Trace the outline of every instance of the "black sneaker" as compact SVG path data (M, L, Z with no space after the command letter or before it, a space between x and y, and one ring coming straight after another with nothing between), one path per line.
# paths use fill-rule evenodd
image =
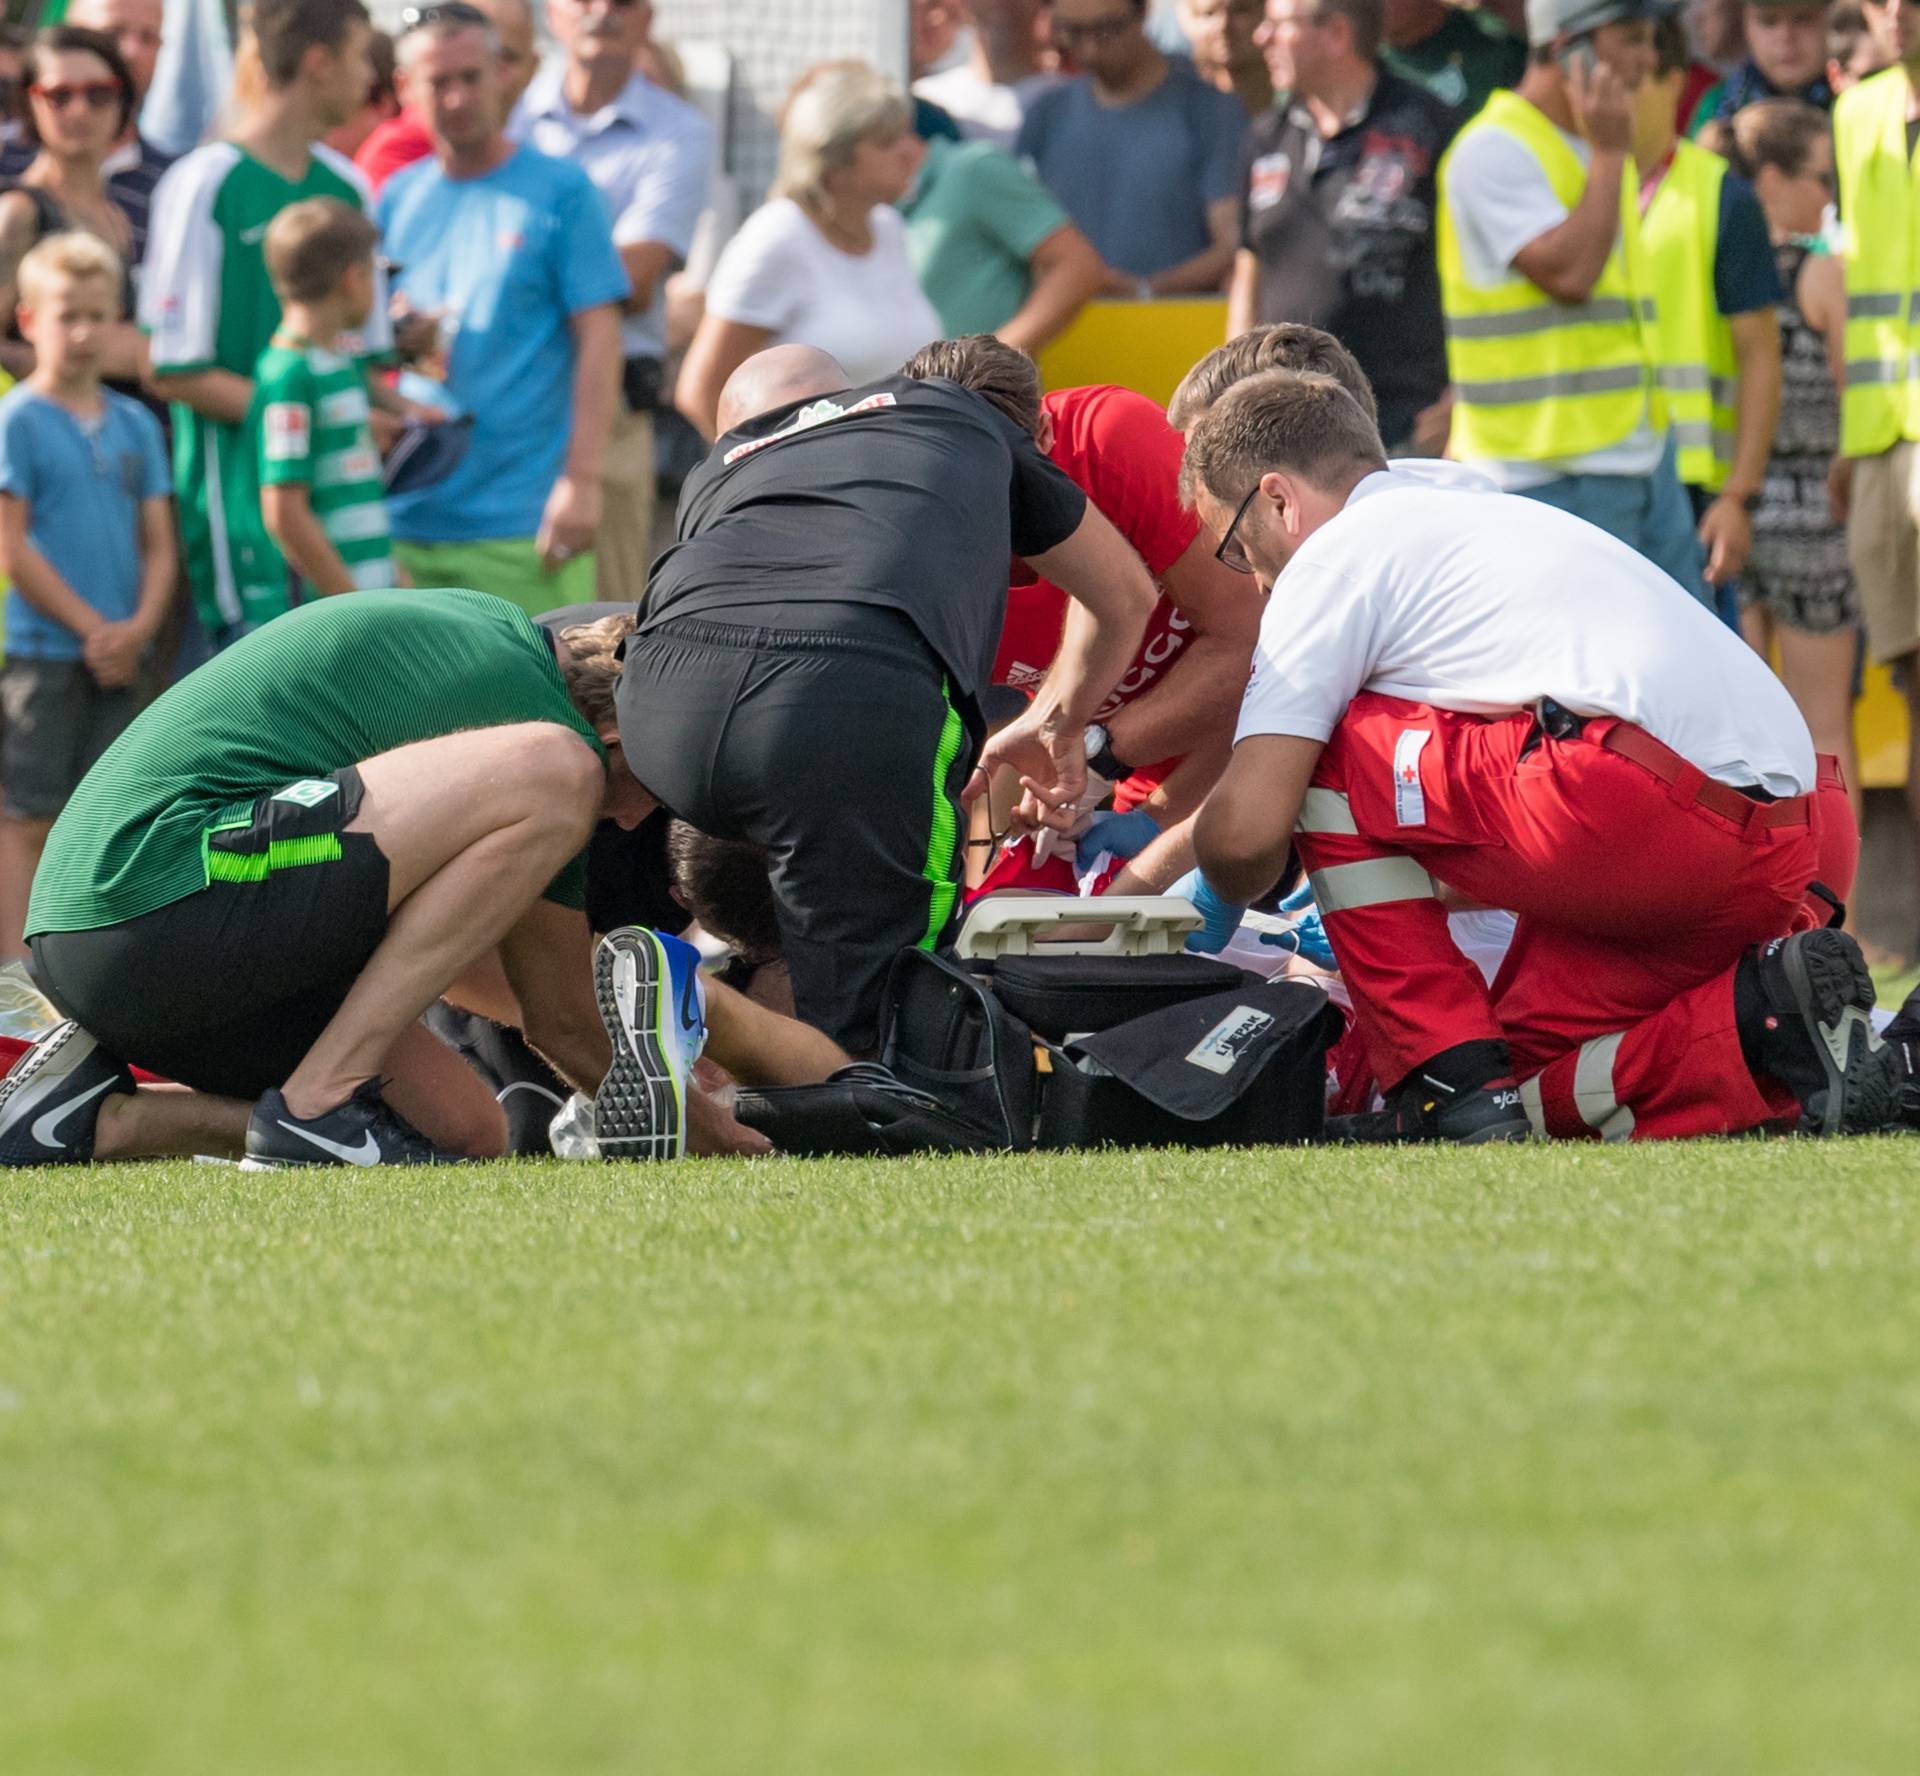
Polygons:
M1468 1145L1529 1140L1534 1132L1522 1106L1518 1083L1509 1078L1466 1089L1452 1089L1417 1074L1401 1088L1394 1103L1381 1111L1328 1118L1326 1128L1327 1140L1341 1144L1390 1144L1429 1142Z
M367 1081L342 1103L314 1118L299 1119L290 1112L280 1089L270 1090L256 1102L248 1121L242 1170L257 1171L300 1166L337 1164L361 1166L457 1163L460 1156L438 1152L427 1137L391 1108L382 1097L378 1078Z
M697 977L698 953L688 944L643 927L623 927L603 937L595 952L595 997L613 1049L612 1064L594 1099L594 1131L602 1158L669 1159L684 1155L687 1080L705 1042L704 1007Z
M1899 1049L1882 1042L1870 1025L1875 993L1868 967L1855 939L1840 930L1825 928L1771 941L1743 960L1735 980L1736 1024L1749 1068L1772 1078L1792 1092L1802 1106L1800 1133L1823 1135L1872 1132L1889 1125L1900 1096Z
M89 1033L71 1020L58 1024L35 1041L0 1084L0 1166L78 1164L92 1161L100 1103L104 1097L137 1089L127 1065L106 1054Z

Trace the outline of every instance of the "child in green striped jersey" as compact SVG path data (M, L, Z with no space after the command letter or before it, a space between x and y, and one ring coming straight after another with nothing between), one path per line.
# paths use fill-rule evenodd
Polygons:
M262 521L299 581L302 598L397 584L379 458L372 439L364 372L343 337L365 324L373 302L375 229L362 212L334 198L312 198L287 206L272 220L263 243L267 270L283 309L281 321L255 369L251 426L258 444Z

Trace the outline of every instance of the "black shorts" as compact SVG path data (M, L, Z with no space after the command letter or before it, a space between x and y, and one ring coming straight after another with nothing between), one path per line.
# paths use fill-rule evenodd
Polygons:
M249 822L209 831L210 884L204 891L116 925L83 931L42 933L32 939L32 974L49 999L120 1059L201 1091L250 1100L285 1082L332 1018L383 937L388 923L388 861L369 834L345 832L364 795L359 771L351 766L324 778L302 780L256 799Z
M879 997L891 960L905 947L931 947L947 935L958 909L965 820L958 800L980 746L979 720L956 706L942 664L904 616L856 607L855 629L766 630L683 618L629 641L618 694L622 746L636 777L681 818L717 837L751 839L768 847L782 944L800 1017L857 1054L876 1048Z

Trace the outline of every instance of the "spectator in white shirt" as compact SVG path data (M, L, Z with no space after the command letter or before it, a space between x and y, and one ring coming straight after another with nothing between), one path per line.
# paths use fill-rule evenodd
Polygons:
M963 12L972 27L972 41L966 61L914 81L914 94L940 107L956 120L965 138L987 140L1010 152L1029 103L1039 94L1060 83L1064 77L1041 66L1038 23L1045 0L970 0Z
M785 107L774 193L724 248L708 283L705 314L687 353L677 385L676 406L705 436L712 437L719 393L736 367L764 347L794 343L818 347L839 361L854 387L894 372L919 347L942 336L940 318L917 281L906 247L904 221L893 207L912 187L925 147L911 131L911 105L901 88L862 62L825 63L803 75Z
M596 543L598 596L605 601L638 603L651 561L656 469L652 416L664 390L666 349L665 283L684 262L708 196L713 152L712 130L698 109L651 82L638 69L653 20L647 0L548 0L548 24L566 53L564 62L537 75L521 101L509 133L542 152L577 163L599 190L612 218L613 240L633 288L623 314L624 398L617 412L605 470L605 513Z

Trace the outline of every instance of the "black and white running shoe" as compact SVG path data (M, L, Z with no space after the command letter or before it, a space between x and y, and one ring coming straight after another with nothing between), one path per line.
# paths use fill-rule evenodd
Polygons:
M22 1056L0 1085L0 1165L21 1166L89 1163L93 1157L100 1102L109 1095L134 1092L136 1083L126 1065L105 1053L90 1034L69 1019L43 1034Z
M1886 1127L1896 1114L1900 1089L1899 1052L1874 1033L1870 1019L1876 996L1868 967L1856 941L1841 930L1824 928L1770 941L1744 960L1735 977L1735 1005L1740 1038L1750 1064L1788 1088L1803 1106L1799 1132L1816 1135L1872 1132Z
M248 1121L242 1170L257 1171L316 1165L376 1166L457 1163L460 1156L437 1151L428 1138L382 1099L380 1079L367 1080L346 1101L314 1118L304 1119L292 1115L280 1090L270 1090L256 1102Z
M698 973L698 952L684 941L641 927L624 927L603 937L595 953L595 990L599 1009L613 1048L613 1062L594 1099L594 1130L602 1158L672 1159L685 1152L687 1081L705 1043L704 999Z

